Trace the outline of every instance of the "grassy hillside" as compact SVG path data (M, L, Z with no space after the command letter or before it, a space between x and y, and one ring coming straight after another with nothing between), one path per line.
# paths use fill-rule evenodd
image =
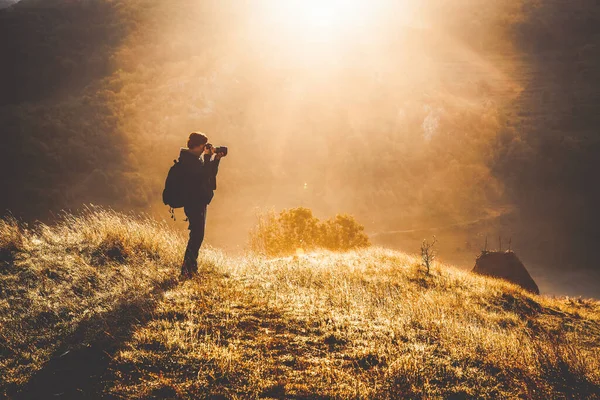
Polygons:
M186 240L163 224L147 219L94 209L81 216L66 215L56 226L24 227L8 219L0 223L0 394L12 398L35 398L60 393L62 398L206 398L217 395L224 398L600 398L600 302L590 300L533 296L509 284L476 276L445 265L436 265L431 276L424 275L413 256L379 248L343 253L322 252L298 257L270 259L250 255L234 258L213 249L202 250L199 277L180 283L175 276Z

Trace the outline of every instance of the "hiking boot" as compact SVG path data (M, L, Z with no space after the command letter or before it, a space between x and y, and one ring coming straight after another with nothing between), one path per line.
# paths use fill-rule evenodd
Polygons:
M184 263L181 268L180 278L185 280L191 278L192 274L188 265Z
M191 278L192 277L190 272L186 270L182 269L179 278L181 280L186 280Z
M181 275L180 275L182 279L189 279L195 274L197 274L198 268L197 262L190 261L188 260L184 260L184 261L181 268Z
M198 273L198 263L196 262L192 262L189 266L189 270L191 275L194 275Z

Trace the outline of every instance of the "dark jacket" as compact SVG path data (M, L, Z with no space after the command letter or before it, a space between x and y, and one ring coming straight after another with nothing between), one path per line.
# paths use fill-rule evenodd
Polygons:
M210 204L216 189L216 176L218 172L219 159L210 160L210 155L203 155L205 161L203 162L186 148L182 148L180 152L179 161L185 166L186 176L186 186L187 188L186 199L187 206L192 206L198 204Z

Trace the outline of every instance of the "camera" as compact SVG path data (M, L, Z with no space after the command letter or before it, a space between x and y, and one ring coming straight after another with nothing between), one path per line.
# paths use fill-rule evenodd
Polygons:
M225 156L228 152L228 148L224 146L219 146L214 149L215 151L215 153L221 153ZM210 150L211 149L215 146L211 145L213 144L207 143L205 147Z
M226 156L227 155L228 149L226 146L220 146L215 149L215 153L220 153L224 155L222 156Z

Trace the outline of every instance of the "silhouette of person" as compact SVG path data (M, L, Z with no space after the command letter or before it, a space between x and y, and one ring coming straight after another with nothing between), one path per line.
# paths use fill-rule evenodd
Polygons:
M216 153L216 149L208 143L208 137L201 133L194 132L189 135L186 149L181 147L179 161L184 167L185 172L186 192L184 208L189 224L189 238L185 252L181 272L182 278L188 278L197 273L198 267L197 260L200 248L204 239L207 208L213 198L216 187L216 177L220 160L226 153Z

